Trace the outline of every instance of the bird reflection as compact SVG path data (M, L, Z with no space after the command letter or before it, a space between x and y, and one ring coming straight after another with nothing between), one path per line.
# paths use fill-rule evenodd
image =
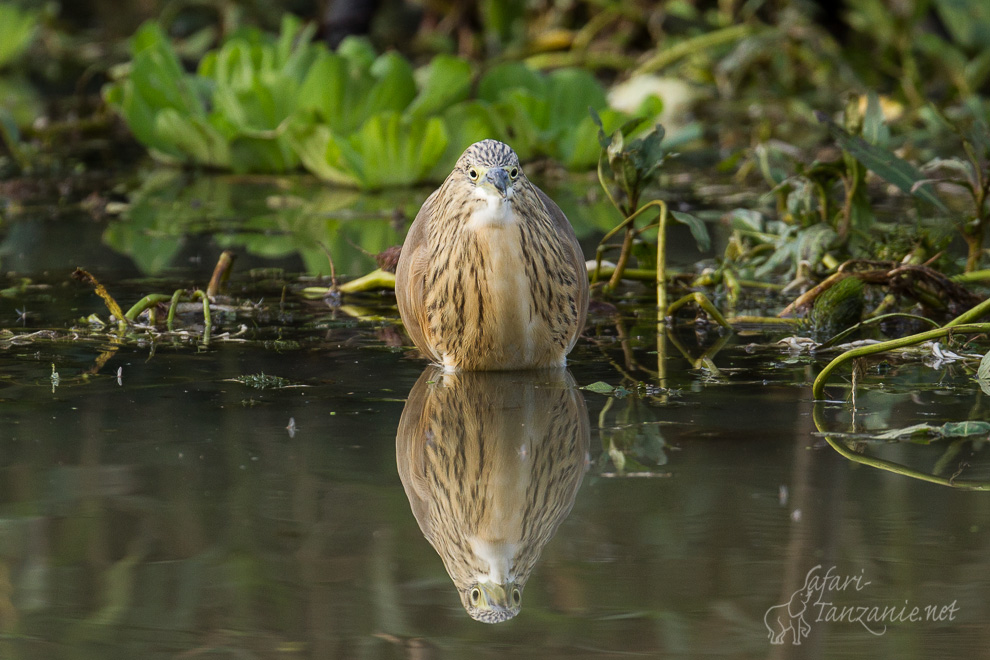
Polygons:
M525 584L542 550L571 509L588 462L589 426L583 398L570 374L564 369L523 372L471 372L447 373L433 366L423 373L411 391L401 417L396 440L397 468L412 509L422 532L441 557L469 615L480 621L497 624L518 614Z

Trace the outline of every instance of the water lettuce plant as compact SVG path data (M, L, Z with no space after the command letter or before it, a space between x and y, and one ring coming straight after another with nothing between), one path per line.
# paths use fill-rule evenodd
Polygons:
M125 119L137 139L148 147L154 158L167 162L195 164L237 171L283 171L297 167L299 160L284 134L283 123L295 110L304 75L309 69L315 53L305 44L313 29L301 27L297 19L287 16L278 39L272 39L254 30L245 30L203 58L195 76L186 73L168 39L156 23L146 23L136 32L131 45L133 58L125 78L106 87L105 98Z
M244 172L283 172L301 165L319 177L336 184L371 189L443 179L462 150L476 140L491 137L512 143L524 159L548 155L571 169L588 169L598 161L597 128L586 112L590 105L609 126L619 123L622 115L608 108L604 89L589 72L564 68L546 75L516 61L496 65L479 76L467 60L440 54L419 70L397 52L378 54L366 40L348 38L332 53L322 44L312 42L313 28L288 15L277 37L246 29L233 34L221 47L204 55L195 73L186 73L164 31L155 22L143 25L132 40L132 60L124 75L105 89L105 99L123 118L156 160Z

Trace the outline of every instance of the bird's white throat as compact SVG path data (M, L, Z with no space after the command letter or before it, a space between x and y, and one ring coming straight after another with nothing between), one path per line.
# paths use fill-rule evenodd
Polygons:
M511 187L507 189L507 193L504 198L492 189L483 186L475 187L475 197L486 202L475 209L467 223L467 228L476 229L491 226L509 225L517 221L511 201L513 196L513 191Z
M515 576L512 570L512 562L516 548L515 544L503 541L491 542L475 536L471 536L467 539L473 552L489 566L489 573L475 576L479 582L489 582L497 584L501 584L508 580L514 580Z

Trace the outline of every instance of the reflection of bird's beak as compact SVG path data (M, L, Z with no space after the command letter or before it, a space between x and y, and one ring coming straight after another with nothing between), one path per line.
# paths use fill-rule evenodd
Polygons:
M509 600L507 592L504 586L494 583L482 583L478 585L481 591L482 597L482 602L480 605L489 609L501 609L505 610L509 609Z
M483 184L493 186L503 198L506 197L508 189L511 187L511 181L509 176L505 170L501 167L492 167L486 171L484 178Z

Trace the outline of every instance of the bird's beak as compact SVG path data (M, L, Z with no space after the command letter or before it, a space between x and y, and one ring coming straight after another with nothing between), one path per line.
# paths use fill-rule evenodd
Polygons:
M503 198L506 197L507 193L511 186L511 180L507 172L501 167L492 167L486 171L484 179L484 184L489 184L495 188Z
M509 600L507 592L503 585L493 583L483 583L479 585L482 595L482 606L492 609L509 609Z

